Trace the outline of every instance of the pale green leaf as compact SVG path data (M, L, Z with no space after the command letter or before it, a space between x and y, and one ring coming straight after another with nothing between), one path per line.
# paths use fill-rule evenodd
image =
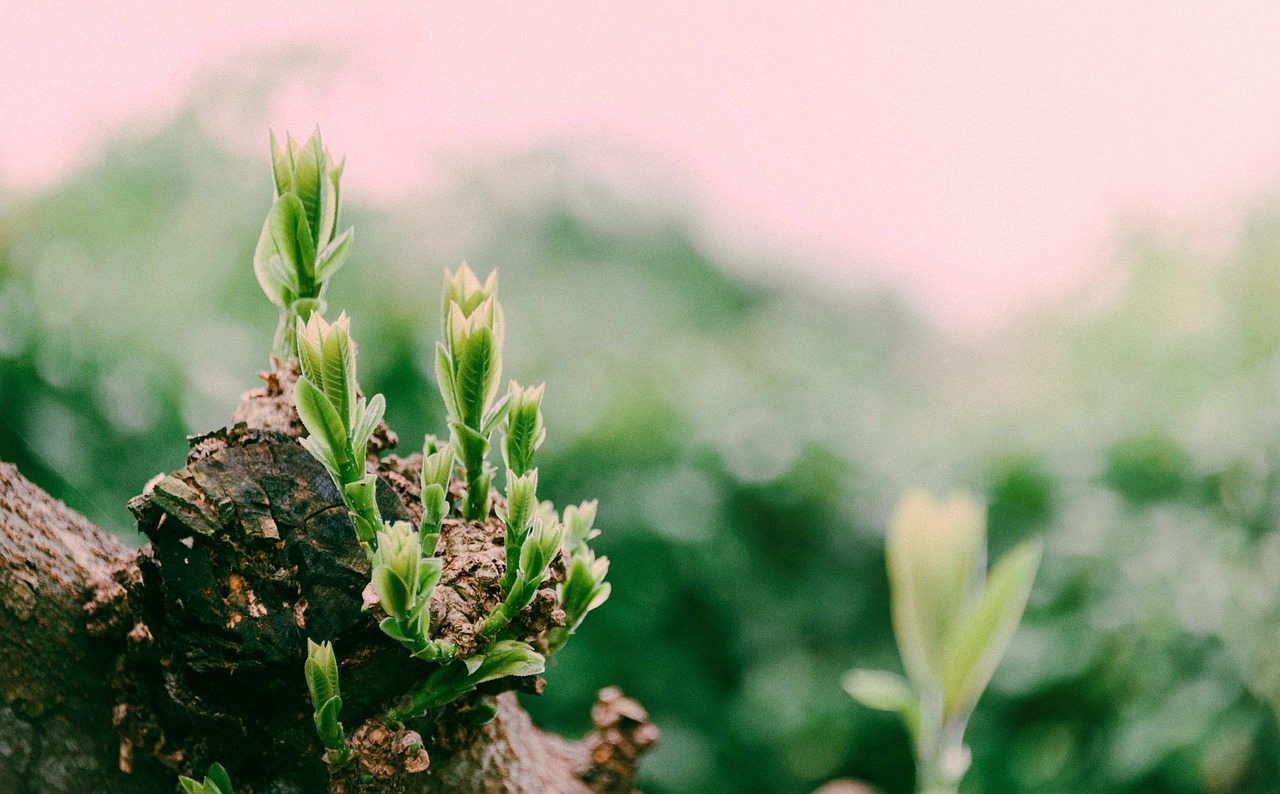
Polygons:
M324 340L321 358L322 368L323 391L333 405L346 430L350 432L353 422L352 408L357 389L355 377L355 361L346 323L340 321L333 324Z
M976 610L962 621L947 646L944 675L944 714L948 719L968 714L976 704L1008 647L1021 620L1041 560L1042 546L1039 541L1027 541L1009 552L992 570L987 580L981 603Z
M407 614L410 604L410 598L408 586L403 579L388 567L384 566L378 566L373 569L371 579L373 587L384 609L389 615L398 619L402 618Z
M295 387L295 400L300 419L310 434L317 437L327 446L335 460L336 467L340 467L346 456L344 452L347 443L346 430L335 408L320 390L305 377L299 379Z
M915 696L908 682L901 676L890 672L856 669L846 674L842 680L843 687L847 693L860 703L875 710L901 712L914 706Z
M321 139L318 127L299 149L294 158L294 189L304 209L303 216L314 236L318 239L324 215L325 194L329 191L330 178Z
M287 143L281 143L275 135L273 130L269 132L274 183L277 196L288 192L292 189L293 173L292 157Z
M343 265L346 261L350 252L354 237L354 228L349 228L327 245L317 256L316 272L315 276L317 283L323 283L329 280Z
M981 506L969 497L955 496L945 502L938 502L927 492L914 488L904 496L895 515L886 539L886 558L890 582L893 628L908 676L922 689L938 686L942 675L942 647L958 615L980 592L985 556L985 518Z

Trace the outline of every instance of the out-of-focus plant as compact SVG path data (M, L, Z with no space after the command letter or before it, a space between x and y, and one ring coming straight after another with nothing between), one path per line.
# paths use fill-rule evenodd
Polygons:
M204 781L200 782L185 776L180 777L179 781L185 794L234 794L230 778L222 765L214 762L209 768Z
M848 693L868 707L900 713L916 746L917 790L923 794L954 794L971 762L963 736L970 715L1008 647L1022 617L1040 561L1041 544L1030 540L1012 550L986 574L986 510L970 496L956 495L941 503L922 490L913 490L903 496L885 541L891 591L893 628L907 678L884 671L852 670L843 681Z
M264 292L282 310L275 341L275 354L283 360L295 350L293 334L296 320L306 320L316 311L324 312L324 297L329 280L347 259L353 238L352 228L338 233L339 185L344 163L336 163L323 145L318 127L305 142L300 144L289 135L282 144L271 134L271 149L275 191L275 198L262 229L254 256L255 273Z

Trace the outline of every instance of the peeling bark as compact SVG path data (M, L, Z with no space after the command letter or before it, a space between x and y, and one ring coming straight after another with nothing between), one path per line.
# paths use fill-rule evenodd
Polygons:
M598 730L579 743L551 736L534 727L510 688L540 691L541 679L500 679L407 726L385 725L380 715L427 670L377 629L378 614L361 609L370 570L330 475L295 440L302 432L290 399L296 372L281 369L264 376L265 386L244 395L235 417L245 423L193 439L187 467L152 481L129 505L152 545L134 554L0 463L0 525L5 531L0 568L0 671L0 792L173 791L178 772L198 777L213 760L228 767L239 794L332 791L627 793L632 788L637 760L658 736L640 706L607 689L593 711ZM446 520L440 543L447 565L432 602L436 632L467 651L478 647L477 624L501 597L499 581L505 562L502 523ZM331 777L314 731L302 668L307 638L332 641L339 654L346 723L356 759ZM379 508L388 520L418 520L418 456L377 461ZM548 585L513 624L532 637L564 621ZM393 447L395 437L383 426L374 450ZM478 726L477 714L496 717Z

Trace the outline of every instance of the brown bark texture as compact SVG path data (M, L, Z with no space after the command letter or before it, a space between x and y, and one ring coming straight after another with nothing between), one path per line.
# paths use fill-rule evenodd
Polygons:
M592 711L595 730L577 743L544 733L533 725L511 690L541 691L540 679L503 678L405 725L385 723L384 710L429 670L377 630L378 609L364 609L369 570L333 481L296 440L301 433L290 395L294 373L280 369L241 401L234 427L192 439L187 467L155 479L129 504L151 545L134 553L25 480L10 466L0 465L0 671L0 792L175 791L178 773L198 777L215 760L229 769L238 794L302 792L630 792L638 758L658 737L642 708L615 690L604 690ZM468 653L479 648L476 626L501 597L502 524L449 520L441 533L445 572L432 598L433 628ZM340 770L329 770L317 739L303 671L307 639L332 641L340 659L344 722L355 759ZM379 507L386 520L420 519L417 485L420 456L377 461ZM516 620L527 637L564 622L548 586ZM390 449L396 438L383 427L372 450Z

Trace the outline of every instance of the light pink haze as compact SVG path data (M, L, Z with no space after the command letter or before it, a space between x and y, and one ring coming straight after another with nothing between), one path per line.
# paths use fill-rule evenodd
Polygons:
M364 199L390 201L413 190L438 188L466 165L560 141L590 151L638 152L705 218L709 237L739 253L777 252L838 282L885 279L904 287L946 324L964 330L994 328L1020 309L1079 283L1126 219L1151 217L1173 226L1206 224L1280 182L1280 4L1236 2L707 2L638 1L529 3L317 2L23 2L6 0L0 36L0 184L25 190L49 184L90 159L114 133L164 124L211 75L246 74L283 50L333 53L312 78L292 80L257 116L242 109L217 131L239 150L265 149L265 125L304 132L319 122L332 149L349 156L346 184Z

